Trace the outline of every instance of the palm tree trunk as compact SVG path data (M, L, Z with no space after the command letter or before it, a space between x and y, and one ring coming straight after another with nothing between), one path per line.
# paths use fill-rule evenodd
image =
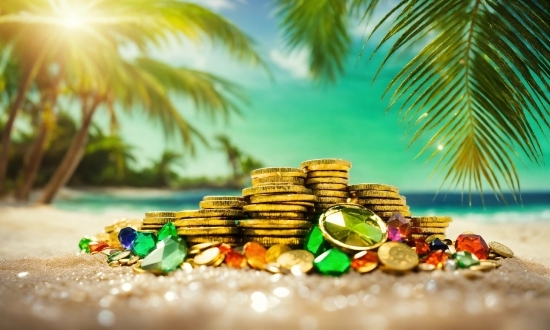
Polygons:
M38 201L39 203L50 204L58 192L70 179L82 159L88 140L89 134L88 130L92 121L92 117L102 100L100 97L96 97L87 112L85 111L81 127L77 133L65 155L61 163L48 183Z

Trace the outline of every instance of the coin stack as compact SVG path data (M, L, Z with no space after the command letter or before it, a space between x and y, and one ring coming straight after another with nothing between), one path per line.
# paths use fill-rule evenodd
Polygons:
M99 241L103 241L107 243L114 248L122 248L118 238L118 235L121 229L127 227L131 227L137 230L141 224L139 220L122 218L116 220L112 224L105 227L104 233L98 234L96 238Z
M245 241L257 242L265 246L270 246L281 244L292 246L298 246L303 244L303 237L308 233L308 229L312 227L312 223L308 219L307 212L313 208L318 198L304 185L306 174L301 168L279 167L277 168L263 168L252 171L251 175L253 187L244 189L243 196L251 203L243 207L244 212L247 213L249 219L241 220L238 225L241 229Z
M144 232L151 232L156 234L166 223L175 221L175 212L171 211L151 211L145 213L145 217L143 218L143 222L139 229Z
M406 203L405 197L400 195L398 188L390 185L371 183L365 183L361 184L350 185L349 189L353 197L352 201L357 204L362 205L376 213L381 218L386 221L396 212L398 212L405 217L409 218L411 215L410 207Z
M318 202L315 209L315 214L318 215L328 208L335 204L346 203L350 196L348 190L349 171L351 167L351 162L340 159L318 159L301 162L300 167L307 173L307 178L305 182L306 187L310 188L314 194L318 197Z
M208 242L217 242L231 244L241 244L240 230L236 225L236 221L242 219L244 215L242 208L245 203L241 197L231 196L205 196L200 203L200 210L185 210L176 213L176 220L174 223L178 230L178 234L185 239L187 243L192 244Z
M415 216L411 218L411 237L414 239L418 239L425 238L427 242L437 238L442 240L446 238L446 230L453 218L446 216Z

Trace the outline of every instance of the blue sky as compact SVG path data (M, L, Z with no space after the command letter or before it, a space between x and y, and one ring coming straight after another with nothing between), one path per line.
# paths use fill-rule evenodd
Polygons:
M378 59L368 62L371 48L367 47L365 56L358 58L365 30L364 24L351 24L350 28L355 40L354 48L348 57L345 76L335 85L319 86L308 79L308 56L306 51L288 52L285 48L270 1L250 0L233 1L225 0L202 0L197 2L208 6L233 21L256 41L258 49L271 68L275 80L270 80L265 71L240 64L230 59L224 50L210 45L178 44L155 52L155 56L174 64L187 66L211 72L233 80L245 88L250 98L250 104L243 107L243 116L232 116L228 122L219 118L215 121L203 115L184 100L180 101L182 112L208 139L219 133L226 133L244 151L259 159L267 166L298 166L301 161L313 158L339 157L352 160L351 182L382 182L397 185L403 190L412 191L436 190L441 182L437 177L427 182L434 162L423 165L423 159L412 160L422 146L421 142L406 150L411 135L404 136L404 126L399 124L396 111L384 112L390 99L381 100L382 93L390 79L406 62L410 54L400 54L391 61L375 83L371 84L374 73L378 67ZM178 142L165 140L160 128L138 115L124 119L122 127L123 136L129 143L136 146L140 154L138 166L146 165L150 159L158 156L166 148L181 150ZM183 161L181 170L184 175L223 175L230 172L223 154L199 145L196 157L188 157ZM550 170L548 165L541 167L525 162L526 166L518 162L523 190L547 190L550 185ZM547 158L550 153L550 143L541 136L541 142ZM106 122L105 118L100 118L100 122Z

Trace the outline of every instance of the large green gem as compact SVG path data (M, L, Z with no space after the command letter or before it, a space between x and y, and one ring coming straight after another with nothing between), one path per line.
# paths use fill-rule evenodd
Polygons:
M465 251L461 251L454 254L453 257L457 262L458 267L461 268L468 268L472 266L480 264L480 262L478 258L473 254L469 252Z
M168 222L159 230L158 235L158 241L160 241L167 237L171 237L178 238L177 230L173 223L172 222Z
M183 263L187 254L187 247L184 240L180 238L175 238L170 235L157 243L156 248L143 259L141 266L142 269L146 271L167 273L176 269Z
M155 248L156 244L156 238L153 233L139 232L136 238L134 241L132 249L133 253L142 258L146 256Z
M84 237L78 242L79 249L81 252L83 251L87 253L90 253L90 250L89 245L92 240L88 237Z
M316 257L326 251L330 248L330 244L326 241L322 234L321 230L316 226L311 229L311 230L305 239L304 244L304 249L312 253Z
M329 209L321 216L320 223L328 235L331 242L346 248L354 249L355 248L359 250L378 246L387 239L387 229L383 223L374 213L367 209L359 206L356 207L340 205Z
M335 248L333 248L323 253L314 259L314 265L319 272L324 275L339 276L347 272L350 267L351 263L350 259L347 254Z

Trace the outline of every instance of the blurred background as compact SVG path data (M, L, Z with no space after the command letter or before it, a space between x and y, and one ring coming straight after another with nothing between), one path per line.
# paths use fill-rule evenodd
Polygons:
M84 1L6 0L0 7L0 19L16 13L24 18L0 20L2 110L0 126L11 143L6 170L1 189L7 201L53 203L58 208L76 210L130 209L134 211L195 208L204 194L240 194L240 190L249 184L249 171L261 167L285 166L298 167L301 161L317 158L342 158L352 161L350 183L374 182L391 184L400 188L414 214L450 214L482 221L539 220L550 221L550 172L547 164L535 165L524 156L517 159L518 174L521 181L522 201L516 203L507 191L508 206L494 194L485 192L484 204L475 192L470 206L468 193L446 187L436 196L443 180L441 176L430 177L435 162L425 164L426 157L414 158L429 140L429 135L409 146L412 135L393 108L387 112L391 95L382 98L390 81L420 49L418 45L400 52L389 60L374 82L374 77L390 45L371 57L384 32L364 43L377 22L397 1L380 1L368 24L359 10L327 29L346 29L350 47L341 56L341 67L326 71L317 69L309 48L293 41L284 28L283 1L257 0L205 0L181 3L182 8L147 7L142 1L97 2ZM550 154L550 142L537 132L544 155ZM435 142L432 148L442 150L447 146ZM152 17L139 16L147 11Z

